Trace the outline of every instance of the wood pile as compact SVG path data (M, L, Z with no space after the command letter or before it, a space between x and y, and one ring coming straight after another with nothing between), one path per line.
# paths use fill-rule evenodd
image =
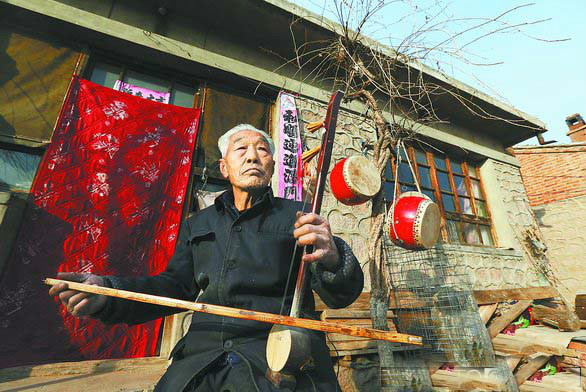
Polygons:
M498 360L506 362L512 373L520 391L536 391L561 392L586 391L586 321L578 319L575 313L556 300L557 292L553 287L533 287L524 289L498 290L480 290L474 292L481 320L486 324ZM482 390L491 391L507 390L507 380L496 369L486 368L455 368L448 366L438 367L438 364L429 366L432 383L437 390L448 391ZM370 326L369 301L369 293L363 293L359 299L349 308L342 310L327 310L321 301L316 300L317 309L322 311L322 320L366 326ZM340 362L349 363L357 356L377 352L376 342L364 340L349 339L341 336L329 335L328 343L332 357L338 357ZM531 318L536 324L518 328L513 324L522 315ZM392 312L402 306L392 301L387 318L391 330L395 330ZM558 369L554 375L547 375L539 371L549 364L550 368ZM582 303L576 300L576 308L586 305L586 294Z
M377 353L377 342L371 339L344 335L333 333L327 333L327 343L332 357L372 353ZM366 310L340 309L326 309L321 314L321 321L333 322L343 325L349 325L372 328L370 311ZM393 312L388 312L387 317L391 331L397 331L392 321Z

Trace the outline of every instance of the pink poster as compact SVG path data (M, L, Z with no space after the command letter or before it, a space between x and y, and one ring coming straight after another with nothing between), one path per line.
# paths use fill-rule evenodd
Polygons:
M116 90L127 93L132 95L162 103L168 104L170 99L170 92L160 92L153 90L132 85L124 82L120 80L117 80L114 85L114 90Z
M279 147L278 172L279 178L277 195L283 198L300 201L302 200L302 182L299 176L299 165L302 150L297 110L294 96L286 93L280 93L279 123Z

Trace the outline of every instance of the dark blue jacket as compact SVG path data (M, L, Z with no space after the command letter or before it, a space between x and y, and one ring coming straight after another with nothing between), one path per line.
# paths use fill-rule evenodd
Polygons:
M239 213L234 207L231 190L218 197L213 205L189 217L182 226L174 255L163 273L157 276L133 278L107 277L109 286L121 289L201 302L279 314L296 240L292 234L297 211L301 210L301 203L275 197L270 189L249 209ZM173 362L157 386L157 391L182 391L192 378L227 351L234 351L246 359L255 373L264 374L267 367L265 355L266 338L272 325L266 323L195 313L189 331L172 351ZM311 287L330 308L348 307L359 295L363 287L363 275L358 262L345 242L335 237L335 241L342 259L341 266L336 272L325 271L319 264L313 264L309 271L308 281ZM180 310L111 298L99 316L103 322L136 324L174 313ZM310 375L319 390L335 390L337 383L323 333L312 331L312 354L317 366ZM285 298L285 314L289 313L300 254L299 249L295 258L290 287ZM316 318L311 290L306 290L303 303L303 317Z

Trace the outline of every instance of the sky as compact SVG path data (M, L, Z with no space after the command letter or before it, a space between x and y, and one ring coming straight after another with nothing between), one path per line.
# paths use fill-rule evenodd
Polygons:
M517 28L489 35L467 46L465 57L478 63L495 65L472 65L439 53L427 63L434 68L440 67L447 74L545 122L548 132L544 133L545 140L556 140L562 143L570 143L564 118L575 113L580 113L586 119L586 0L536 0L532 3L509 0L402 0L389 1L390 5L377 12L365 33L373 38L392 47L425 22L425 16L434 23L449 19L453 22L441 25L443 31L428 33L426 38L421 38L427 45L444 41L448 34L444 31L458 32L482 22L481 18L494 18L509 10L500 20L510 25L523 24ZM332 20L339 21L333 10L333 0L297 0L295 3ZM460 36L459 46L502 26L494 23ZM536 137L521 144L537 144ZM348 3L357 3L362 0L339 0ZM355 6L354 17L359 16L359 9Z

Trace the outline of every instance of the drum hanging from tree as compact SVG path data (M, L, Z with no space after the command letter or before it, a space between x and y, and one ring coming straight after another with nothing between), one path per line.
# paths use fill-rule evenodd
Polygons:
M380 190L381 184L381 178L374 164L364 156L357 155L346 158L337 163L330 175L330 185L332 193L337 200L347 205L356 205L364 203L373 197Z
M429 249L434 246L439 237L441 220L439 208L427 195L419 192L407 192L400 195L395 201L391 207L388 214L389 222L389 236L395 244L407 249L418 250Z

